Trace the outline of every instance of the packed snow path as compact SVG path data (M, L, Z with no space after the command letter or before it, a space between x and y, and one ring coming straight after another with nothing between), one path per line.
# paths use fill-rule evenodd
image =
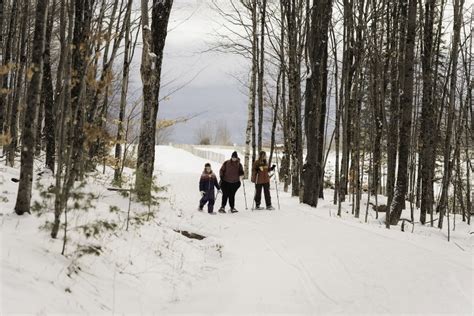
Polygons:
M234 214L221 214L213 216L196 211L199 197L197 182L205 161L183 150L167 147L159 147L157 153L160 182L168 185L171 201L181 220L176 224L215 238L223 245L222 256L216 269L192 284L188 294L165 307L163 312L170 313L234 314L263 313L302 313L306 314L337 313L349 314L372 313L406 313L429 314L438 313L473 314L473 265L471 249L462 250L452 243L419 235L386 230L381 228L329 216L330 204L322 202L322 206L314 209L299 204L296 199L281 193L281 210L270 211L255 211L245 210L243 187L238 191L236 206L241 212ZM249 181L246 186L249 209L252 203L253 187ZM221 165L213 162L213 169L217 173ZM276 194L272 189L272 197L276 208ZM219 196L215 206L221 205Z

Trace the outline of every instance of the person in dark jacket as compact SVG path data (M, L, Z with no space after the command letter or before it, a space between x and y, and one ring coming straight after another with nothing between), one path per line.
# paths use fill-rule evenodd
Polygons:
M236 151L232 153L231 159L224 162L220 170L221 187L223 193L221 207L218 212L225 213L225 208L228 200L230 205L230 211L233 213L239 212L235 208L235 195L237 191L241 185L241 178L244 174L244 170Z
M254 163L252 169L252 175L251 179L254 184L255 182L255 196L254 198L256 206L256 209L260 209L262 187L264 192L266 206L267 210L274 210L271 202L270 187L270 178L269 171L273 171L275 168L274 164L271 168L268 164L265 151L261 151L258 159Z
M203 173L201 175L199 183L199 188L201 195L201 199L199 203L199 211L202 211L205 204L208 203L208 214L215 214L213 210L215 202L215 192L214 188L220 190L220 186L217 179L216 175L212 171L210 163L206 163Z

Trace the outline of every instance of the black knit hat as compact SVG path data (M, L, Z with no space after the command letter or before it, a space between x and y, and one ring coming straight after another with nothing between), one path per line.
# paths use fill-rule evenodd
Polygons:
M211 164L210 163L206 163L205 166L206 167L211 167Z
M233 152L231 157L234 158L238 158L238 154L237 151L235 151Z

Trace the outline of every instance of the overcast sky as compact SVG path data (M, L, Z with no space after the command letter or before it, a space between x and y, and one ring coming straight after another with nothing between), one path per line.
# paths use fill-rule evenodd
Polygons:
M161 95L165 96L171 91L185 84L185 86L160 104L158 119L169 119L201 113L200 116L186 123L177 125L173 130L170 141L177 143L194 143L196 139L196 131L202 124L211 129L215 129L217 124L224 124L228 126L231 132L233 143L244 143L247 111L247 99L244 89L234 76L244 77L248 70L248 63L234 55L219 53L202 53L214 39L215 30L223 23L217 15L209 6L209 1L197 0L175 0L170 20L170 31L167 38L163 66ZM135 90L140 93L141 80L139 70L141 51L137 48L131 79L131 93Z

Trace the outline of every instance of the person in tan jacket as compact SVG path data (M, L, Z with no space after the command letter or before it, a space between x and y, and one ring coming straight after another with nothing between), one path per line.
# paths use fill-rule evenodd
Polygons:
M275 210L271 203L270 186L270 178L269 171L273 171L275 168L274 164L271 168L268 163L265 151L261 151L258 159L254 163L252 169L252 182L255 183L255 195L254 199L255 201L256 209L263 209L260 207L261 201L261 193L263 188L264 193L266 206L267 210Z

